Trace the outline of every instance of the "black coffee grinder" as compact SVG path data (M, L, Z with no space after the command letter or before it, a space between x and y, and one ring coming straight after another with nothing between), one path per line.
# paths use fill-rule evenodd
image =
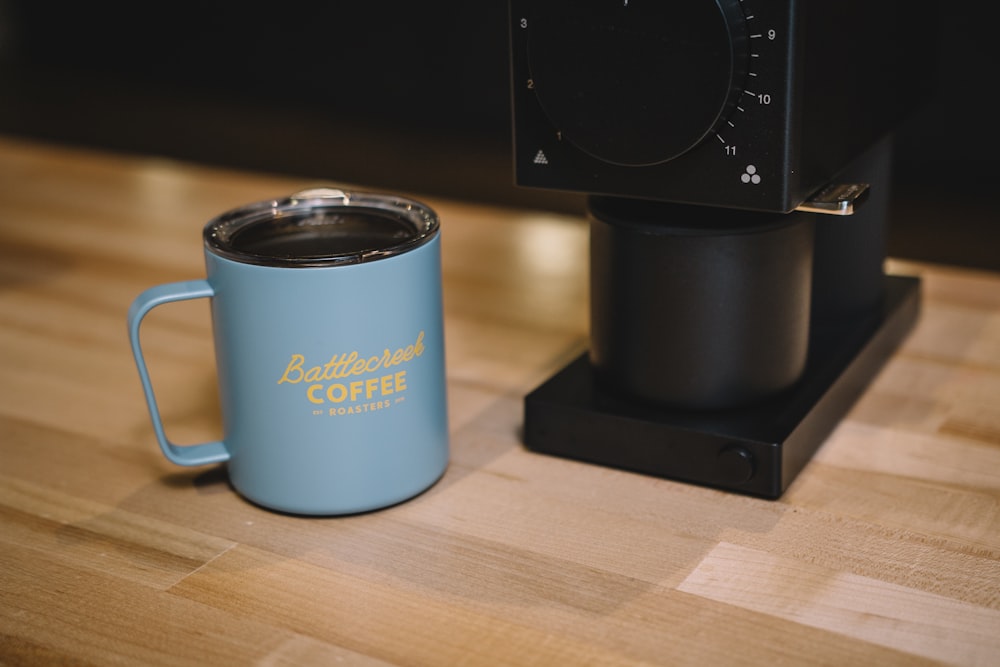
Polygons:
M768 498L779 497L914 325L919 312L919 280L883 273L891 156L891 134L927 75L927 34L913 8L898 0L510 0L513 119L517 185L587 193L591 230L591 349L525 398L525 445L537 451Z

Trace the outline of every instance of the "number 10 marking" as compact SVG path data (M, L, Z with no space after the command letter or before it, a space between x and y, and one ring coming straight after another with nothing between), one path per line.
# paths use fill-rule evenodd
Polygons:
M760 105L770 105L772 100L771 95L767 93L755 93L748 90L744 90L743 92L748 95L755 98Z

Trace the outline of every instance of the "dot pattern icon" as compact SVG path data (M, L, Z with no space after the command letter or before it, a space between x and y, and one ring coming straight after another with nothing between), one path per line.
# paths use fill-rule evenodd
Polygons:
M761 176L757 172L757 168L752 164L746 166L744 172L741 176L741 181L746 184L759 184L761 181Z

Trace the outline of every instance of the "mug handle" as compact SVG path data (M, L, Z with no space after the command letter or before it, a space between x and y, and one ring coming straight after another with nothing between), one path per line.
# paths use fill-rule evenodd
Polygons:
M222 441L180 446L170 442L165 433L140 343L140 325L145 315L155 307L170 302L212 297L215 291L206 280L194 280L160 285L149 289L140 294L131 305L128 312L128 323L131 346L142 384L156 437L165 457L176 464L184 466L196 466L227 461L231 456Z

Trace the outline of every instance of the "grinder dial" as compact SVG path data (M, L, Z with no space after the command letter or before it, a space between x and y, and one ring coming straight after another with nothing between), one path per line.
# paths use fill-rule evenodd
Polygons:
M541 106L561 138L601 161L626 166L645 166L672 160L695 146L723 122L735 106L747 72L748 46L746 22L739 0L546 0L535 2L529 18L528 61L532 85Z

